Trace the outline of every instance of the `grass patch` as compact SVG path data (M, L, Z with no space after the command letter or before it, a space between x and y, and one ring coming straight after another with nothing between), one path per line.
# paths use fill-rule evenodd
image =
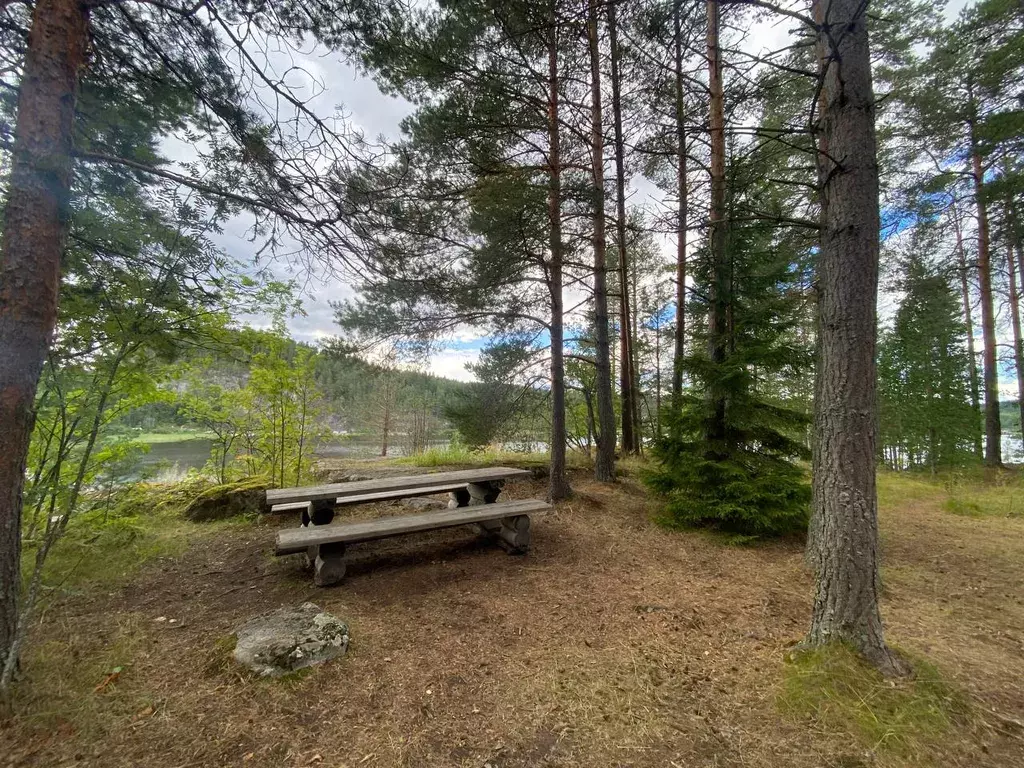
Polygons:
M879 470L877 477L877 486L878 500L880 505L888 508L897 507L908 502L933 499L942 489L941 484L936 480L923 475Z
M955 471L940 473L934 476L927 473L878 471L878 494L880 506L894 509L905 503L925 501L941 504L946 511L959 516L980 518L989 517L1024 518L1024 474L1015 469L992 470L981 468L966 468Z
M157 707L157 702L140 690L133 666L136 657L148 644L142 626L144 619L134 614L117 615L102 642L92 645L88 653L80 652L83 641L73 627L55 637L27 645L24 656L26 681L15 687L15 708L26 721L49 730L72 728L85 739L101 741L107 736L106 729L113 723L121 724L133 715Z
M551 461L547 452L522 452L493 450L489 449L474 450L462 445L453 445L445 448L430 448L418 454L394 459L391 463L401 466L432 467L455 466L485 467L505 464L520 467L547 467ZM570 450L567 454L567 467L574 469L586 469L592 467L592 460L582 452Z
M63 536L52 549L44 566L43 583L47 591L79 591L90 587L123 585L147 562L157 558L180 556L199 529L182 516L183 509L208 485L208 481L198 478L171 485L139 483L126 486L107 499L95 501L89 508L72 516ZM24 541L22 568L24 578L28 579L35 564L36 551L42 542L38 539ZM204 525L202 531L211 531L245 521L235 519Z
M887 680L844 645L836 645L793 653L787 668L778 704L785 715L797 719L809 719L827 731L846 733L865 748L875 752L888 752L905 757L916 756L957 724L965 723L971 715L966 698L943 680L935 667L922 659L912 659L915 676L906 680Z

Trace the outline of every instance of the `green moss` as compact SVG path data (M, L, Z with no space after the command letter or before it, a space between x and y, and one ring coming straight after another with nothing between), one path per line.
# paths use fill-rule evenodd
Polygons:
M888 680L846 646L836 644L827 647L795 652L790 658L779 699L779 706L786 716L799 720L811 720L817 727L850 735L865 749L889 752L902 756L915 756L956 725L965 723L970 717L970 709L965 696L944 680L934 666L921 659L911 659L914 669L913 677L900 680Z
M209 486L198 491L184 509L184 516L195 522L205 522L261 513L265 505L265 491L270 485L269 480L262 476L253 476L234 482Z

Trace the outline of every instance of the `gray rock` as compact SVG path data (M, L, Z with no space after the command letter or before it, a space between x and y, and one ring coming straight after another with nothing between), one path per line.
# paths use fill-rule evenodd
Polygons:
M346 652L349 640L349 632L346 624L313 603L305 603L298 607L287 607L253 618L234 632L237 640L233 654L236 661L262 676L277 677L336 658Z

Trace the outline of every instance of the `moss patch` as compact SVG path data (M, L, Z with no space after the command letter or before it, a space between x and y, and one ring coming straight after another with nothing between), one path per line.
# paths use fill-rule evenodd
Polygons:
M914 677L903 680L887 680L845 646L837 644L823 648L794 652L790 658L779 699L780 708L786 715L799 720L810 719L818 728L850 735L864 748L873 752L890 752L903 756L916 755L955 725L966 723L970 718L970 708L964 695L944 681L936 668L922 659L913 659Z
M236 482L212 486L203 490L190 501L184 510L184 517L194 522L205 522L213 520L221 520L244 515L255 515L263 510L266 500L266 490L270 485L266 477L254 476Z

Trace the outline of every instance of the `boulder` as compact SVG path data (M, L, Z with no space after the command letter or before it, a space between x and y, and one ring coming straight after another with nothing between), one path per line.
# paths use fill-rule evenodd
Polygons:
M342 655L347 651L350 633L346 624L334 616L321 610L319 606L307 602L298 607L285 607L250 620L234 633L237 640L233 653L234 660L264 677L277 677L319 664Z
M201 522L225 519L241 515L255 515L265 510L266 490L270 486L265 478L255 477L236 482L213 486L203 491L190 502L183 513L186 518L195 522Z

